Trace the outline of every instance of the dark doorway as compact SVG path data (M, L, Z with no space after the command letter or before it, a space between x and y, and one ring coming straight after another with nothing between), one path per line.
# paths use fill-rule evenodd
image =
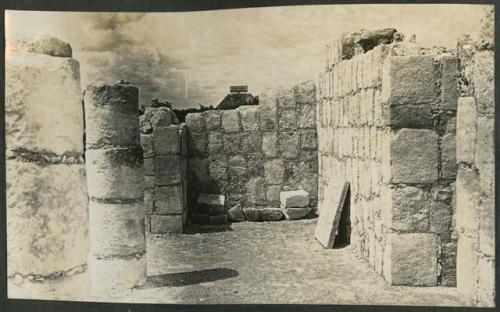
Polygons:
M338 228L334 243L333 248L341 248L349 245L350 243L351 228L350 215L350 206L351 198L350 186L347 191L346 197L343 208L341 214Z

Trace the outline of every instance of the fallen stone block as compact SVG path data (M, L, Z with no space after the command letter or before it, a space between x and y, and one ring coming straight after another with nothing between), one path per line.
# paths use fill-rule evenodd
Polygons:
M260 216L263 221L278 221L282 219L283 217L283 213L280 208L262 208L264 209L260 209Z
M260 217L260 210L255 208L245 208L244 207L243 212L247 221L251 221L254 222L259 221Z
M295 220L300 219L304 217L309 214L312 209L310 208L285 208L287 209L282 209L282 211L287 220Z
M236 205L229 209L227 213L230 220L233 221L245 221L245 216L240 203L236 204Z
M308 207L309 203L309 193L303 190L298 190L294 191L285 191L280 193L280 196L281 208L299 208Z

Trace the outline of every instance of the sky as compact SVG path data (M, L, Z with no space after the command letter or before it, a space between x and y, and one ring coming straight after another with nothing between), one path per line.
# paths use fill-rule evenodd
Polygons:
M228 92L229 85L242 84L248 85L250 92L256 95L268 88L274 88L280 85L290 85L307 80L316 80L325 58L325 47L329 39L341 33L367 29L395 28L408 37L415 33L418 44L429 47L436 46L454 48L459 37L465 33L472 33L477 30L485 5L429 4L380 4L376 5L319 5L274 7L191 12L145 13L102 13L68 12L6 11L6 39L21 37L53 36L70 43L73 49L73 57L80 62L83 89L90 83L103 82L111 83L123 79L139 86L142 105L154 98L169 100L178 108L196 107L200 104L216 106Z

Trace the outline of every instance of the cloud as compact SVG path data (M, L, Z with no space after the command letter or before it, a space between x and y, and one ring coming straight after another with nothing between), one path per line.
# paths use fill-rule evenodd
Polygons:
M120 80L126 80L140 88L140 104L149 104L152 98L166 99L178 106L196 105L201 90L192 90L200 86L194 85L190 86L192 93L198 95L196 99L190 99L184 76L185 66L182 61L173 58L155 46L140 37L134 30L133 25L144 19L145 14L105 13L100 13L83 16L83 22L88 24L92 39L86 44L81 46L80 50L79 59L86 66L82 66L82 79L85 84L112 82Z

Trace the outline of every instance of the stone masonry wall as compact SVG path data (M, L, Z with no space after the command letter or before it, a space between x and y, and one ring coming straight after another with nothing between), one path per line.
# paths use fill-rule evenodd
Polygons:
M7 268L8 298L57 300L81 300L86 297L89 286L87 274L88 233L87 194L85 174L83 135L84 129L79 63L71 57L71 45L53 38L46 38L41 41L8 42L5 62L5 104L6 178Z
M456 235L454 229L454 183L456 174L455 155L455 135L458 67L457 58L449 52L421 49L413 43L391 42L398 40L396 36L372 45L373 49L365 51L357 35L344 35L333 40L328 47L326 69L321 75L318 96L319 185L319 211L332 208L331 190L349 180L351 187L351 205L352 241L374 269L395 285L417 285L422 286L455 285Z
M457 138L457 159L459 164L457 182L457 227L458 231L457 286L461 295L469 305L494 307L495 301L495 157L494 126L495 103L494 98L494 62L493 9L490 9L483 20L483 27L477 38L465 37L460 40L458 46L458 53L461 63L461 89L462 93L458 103Z
M191 221L198 223L218 223L226 221L224 212L211 213L202 209L197 209L196 200L199 193L219 194L226 195L226 210L238 204L245 208L279 207L280 191L303 189L311 194L310 207L316 207L317 199L317 143L315 119L315 85L311 82L305 82L290 88L283 88L260 96L260 104L256 106L243 106L233 110L216 110L199 113L191 113L186 116L189 160L188 167L188 203L191 210ZM265 215L254 210L252 220L266 219Z
M187 161L186 128L184 123L179 123L173 111L166 107L148 107L141 117L141 142L144 152L145 174L145 188L146 222L147 230L152 233L182 233L187 220L186 189L187 191L186 169Z

